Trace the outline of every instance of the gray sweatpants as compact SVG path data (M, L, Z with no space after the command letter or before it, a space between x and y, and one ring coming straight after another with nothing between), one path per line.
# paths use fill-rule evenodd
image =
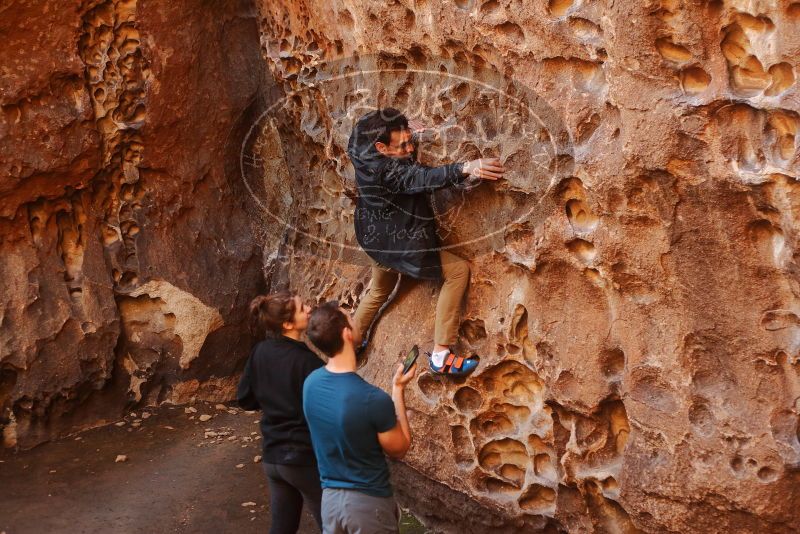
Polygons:
M376 497L354 490L324 488L322 495L321 513L323 526L323 534L398 534L399 511L393 497Z

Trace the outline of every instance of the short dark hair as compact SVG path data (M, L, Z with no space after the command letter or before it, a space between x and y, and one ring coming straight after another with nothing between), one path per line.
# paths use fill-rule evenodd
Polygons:
M314 346L327 356L332 357L341 351L344 345L342 334L344 328L349 328L350 324L346 315L339 308L339 303L336 301L329 301L315 309L310 316L306 332L308 338Z
M296 310L294 295L288 291L281 291L268 295L261 295L254 298L251 302L249 308L249 324L251 333L259 340L268 337L279 337L283 331L283 322L293 322Z
M361 117L356 124L355 128L356 138L360 144L367 144L371 145L377 142L388 144L391 138L391 132L404 130L409 128L407 117L400 111L396 108L388 107L372 111Z

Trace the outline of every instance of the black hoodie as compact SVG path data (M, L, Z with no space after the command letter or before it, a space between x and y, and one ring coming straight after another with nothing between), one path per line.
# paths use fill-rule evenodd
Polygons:
M356 238L366 253L381 266L387 267L415 278L438 279L442 277L439 249L440 243L429 195L438 189L463 183L465 177L462 172L463 162L436 167L427 167L417 162L415 158L393 158L382 155L371 142L356 140L355 131L349 139L348 154L355 169L356 184L359 194L354 218Z
M310 373L325 364L303 343L284 336L260 341L254 348L247 362L237 390L237 403L245 410L263 410L260 424L263 440L263 462L286 465L315 465L316 461L313 452L310 434L302 408L302 394L304 381Z

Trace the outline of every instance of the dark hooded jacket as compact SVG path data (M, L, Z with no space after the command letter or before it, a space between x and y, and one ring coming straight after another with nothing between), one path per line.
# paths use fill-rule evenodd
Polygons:
M355 231L357 240L366 253L379 264L415 278L438 279L442 277L439 249L440 244L430 194L439 189L464 182L463 163L458 163L435 167L427 167L417 162L415 157L401 159L384 156L374 147L374 142L359 142L354 133L349 139L348 154L355 169L355 177L359 195L355 215Z

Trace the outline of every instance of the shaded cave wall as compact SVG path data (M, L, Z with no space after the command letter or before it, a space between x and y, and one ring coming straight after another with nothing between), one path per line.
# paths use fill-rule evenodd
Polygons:
M11 2L3 7L0 28L4 44L0 53L0 177L0 422L5 446L29 447L58 434L116 419L127 409L166 402L231 398L237 373L252 344L243 320L246 304L263 286L260 229L252 224L235 170L236 150L249 109L264 85L264 64L259 55L257 19L251 2L179 2L107 0L66 3L62 7L46 1Z

